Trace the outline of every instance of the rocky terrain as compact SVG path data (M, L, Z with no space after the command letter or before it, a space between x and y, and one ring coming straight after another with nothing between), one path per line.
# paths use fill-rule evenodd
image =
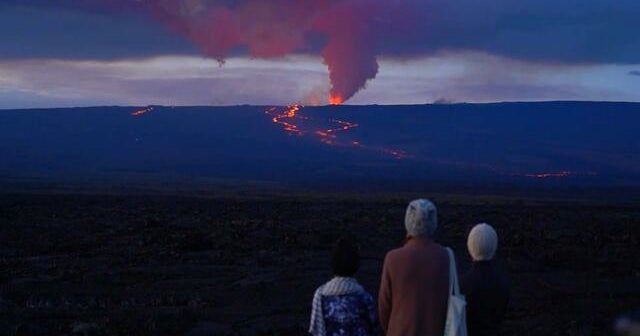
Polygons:
M265 196L210 196L206 197L62 195L0 195L0 335L304 335L307 327L312 294L316 287L330 278L327 253L334 239L345 231L358 235L364 257L358 277L375 296L384 253L402 243L404 207L415 195L376 195L284 194ZM434 196L440 211L439 241L456 249L461 270L469 267L464 238L473 224L484 220L494 225L500 235L499 264L511 275L512 300L503 330L505 335L609 335L615 316L640 307L640 205L633 203L517 199L483 196Z

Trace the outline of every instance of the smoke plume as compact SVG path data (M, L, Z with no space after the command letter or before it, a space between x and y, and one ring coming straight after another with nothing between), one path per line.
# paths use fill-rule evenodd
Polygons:
M292 53L320 55L328 68L330 81L329 102L340 103L349 99L377 75L379 57L402 59L427 56L439 52L477 52L540 63L633 64L640 62L640 45L637 34L640 3L636 0L621 0L605 4L600 0L563 1L513 0L478 1L472 0L181 0L1 0L0 6L30 4L38 6L94 10L108 8L129 13L136 9L147 12L196 45L206 56L222 62L228 57L241 54L259 58L281 57ZM31 54L32 50L18 44L23 52ZM576 26L590 28L576 30ZM78 54L87 48L78 48Z
M204 0L158 0L144 3L148 10L178 33L187 37L201 49L206 55L223 63L225 58L236 53L246 53L257 58L271 58L284 56L295 52L304 53L314 53L319 52L328 68L331 85L329 103L336 104L344 102L365 86L367 81L374 78L378 71L376 37L381 27L382 2L377 0L315 0L311 1L285 0L210 1Z

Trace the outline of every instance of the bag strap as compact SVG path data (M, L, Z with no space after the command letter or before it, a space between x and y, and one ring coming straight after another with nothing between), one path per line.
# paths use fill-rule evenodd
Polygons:
M460 291L459 286L456 266L456 262L454 254L451 248L447 247L446 248L449 258L449 295L460 295Z

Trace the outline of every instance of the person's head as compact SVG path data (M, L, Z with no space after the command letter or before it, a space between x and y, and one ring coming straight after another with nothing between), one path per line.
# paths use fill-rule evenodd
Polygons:
M418 199L409 203L405 216L405 226L407 237L413 237L424 236L432 239L437 227L437 211L435 205L430 201L426 199Z
M468 250L471 256L474 261L487 261L493 259L498 246L498 237L496 232L492 226L486 223L482 223L474 226L470 232L467 241Z
M332 250L331 257L331 268L334 275L344 277L351 277L356 273L359 267L359 256L357 246L354 238L349 236L343 236L337 240Z

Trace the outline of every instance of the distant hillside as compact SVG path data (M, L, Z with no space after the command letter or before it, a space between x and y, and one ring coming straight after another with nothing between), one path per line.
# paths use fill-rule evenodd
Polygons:
M397 188L433 183L492 183L534 185L589 185L640 186L640 103L561 102L399 106L346 106L304 107L296 109L247 106L229 107L107 107L0 111L0 181L64 181L85 183L110 181L121 183L176 181L232 184L236 181L254 181L316 186L351 186L375 185Z

